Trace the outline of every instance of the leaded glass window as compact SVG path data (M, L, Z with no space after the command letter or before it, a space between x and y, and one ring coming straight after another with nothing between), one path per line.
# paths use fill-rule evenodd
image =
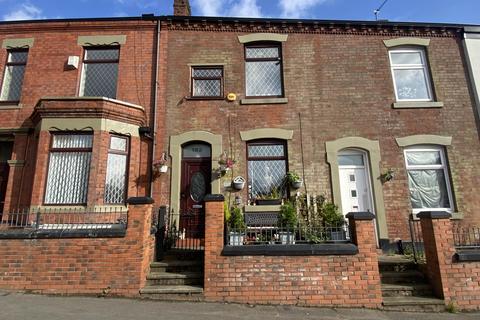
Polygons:
M410 148L405 150L405 158L407 171L411 205L415 213L426 210L444 210L451 211L453 208L452 197L451 193L447 166L443 149L444 148L428 146L423 147Z
M125 202L127 170L128 150L128 140L126 137L112 136L111 135L107 161L107 168L105 186L104 202L110 204L121 204Z
M248 178L249 196L251 200L260 197L270 196L274 191L278 192L282 197L286 195L286 191L285 178L287 170L287 153L285 141L275 140L261 140L248 143L247 147L248 167Z
M425 53L423 49L394 49L389 52L391 68L397 101L432 101L432 96L430 80Z
M80 93L81 96L98 96L112 98L116 98L118 72L119 52L119 47L93 47L91 48L86 48L83 63L83 69Z
M245 47L245 59L246 63L245 67L246 71L246 97L262 97L266 96L271 97L279 97L283 96L282 70L281 47L282 46L269 44L270 45L250 45Z
M91 157L93 138L92 134L53 134L49 162L47 182L45 197L45 204L85 204L87 201L88 185Z
M223 67L214 66L210 67L192 67L192 81L191 86L192 90L191 95L192 97L203 98L218 98L223 97Z
M10 102L18 102L20 99L23 82L24 78L24 74L28 56L28 50L9 50L8 53L7 64L6 62L5 70L0 98L1 101Z

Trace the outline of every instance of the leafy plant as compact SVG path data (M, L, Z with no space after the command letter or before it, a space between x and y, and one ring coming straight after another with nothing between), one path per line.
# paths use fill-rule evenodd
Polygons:
M224 201L224 218L227 223L230 220L231 216L231 214L229 204L227 201Z
M270 192L270 193L265 194L261 194L257 196L257 199L268 200L281 199L282 197L280 193L276 187L273 187Z
M289 201L287 201L281 206L280 211L278 217L278 222L280 226L286 227L289 229L294 229L297 225L298 220L297 216L296 209L293 203Z
M301 181L302 180L300 176L295 172L291 171L290 171L286 173L286 179L289 184L290 184Z
M241 230L245 228L245 224L243 215L241 209L238 207L233 207L231 210L230 219L229 217L228 223L229 227L234 230Z
M338 207L334 204L330 202L324 202L321 208L321 214L323 221L326 225L335 226L342 226L345 222L343 215L340 213Z

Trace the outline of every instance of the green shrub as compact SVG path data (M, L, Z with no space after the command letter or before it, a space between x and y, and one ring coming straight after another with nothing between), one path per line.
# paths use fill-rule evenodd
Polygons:
M245 228L245 224L243 215L241 210L239 207L235 207L231 209L231 213L230 218L228 221L228 224L231 229L240 230Z
M345 222L344 217L339 211L338 207L334 204L330 202L325 202L322 204L321 213L323 221L326 225L337 226L342 226Z
M286 227L290 229L294 229L297 225L298 220L297 217L296 209L292 202L288 201L287 201L281 206L278 218L278 222L280 226Z

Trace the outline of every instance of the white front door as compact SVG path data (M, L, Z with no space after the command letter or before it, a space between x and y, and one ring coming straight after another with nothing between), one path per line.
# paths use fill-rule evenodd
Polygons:
M341 196L342 212L345 216L349 212L364 212L368 211L374 213L372 202L372 196L370 186L370 179L368 167L367 155L362 152L354 150L350 150L339 153L339 166L340 180Z

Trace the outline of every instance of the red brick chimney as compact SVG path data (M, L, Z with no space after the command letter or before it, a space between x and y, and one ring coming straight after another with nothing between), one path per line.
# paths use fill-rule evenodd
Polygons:
M191 15L191 11L190 7L189 0L174 0L174 15L177 16L189 16Z

